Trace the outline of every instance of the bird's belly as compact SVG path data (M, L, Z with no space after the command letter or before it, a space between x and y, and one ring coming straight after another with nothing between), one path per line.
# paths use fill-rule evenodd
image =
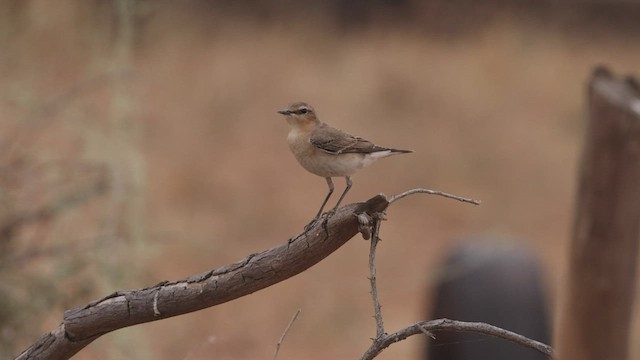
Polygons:
M301 165L308 171L319 176L326 177L330 177L349 176L369 163L365 159L365 155L363 154L350 153L335 155L328 154L318 150L316 150L315 156L305 156L297 157Z

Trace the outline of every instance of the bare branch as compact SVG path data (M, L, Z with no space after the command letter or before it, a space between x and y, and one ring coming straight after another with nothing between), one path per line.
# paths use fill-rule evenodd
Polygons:
M366 228L362 223L365 218L370 227L373 218L372 240L370 263L372 291L377 327L377 337L362 359L371 359L393 343L419 333L429 334L432 330L470 331L502 338L551 354L550 347L517 334L490 325L479 323L468 323L443 319L416 323L392 334L385 334L376 285L375 250L379 237L380 222L384 217L384 212L390 203L384 195L377 195L364 203L350 204L341 208L330 218L325 226L321 222L284 244L250 256L239 262L184 279L170 282L166 281L148 288L116 292L104 298L65 312L62 324L55 330L45 335L20 355L16 359L68 359L100 336L114 330L133 325L162 319L195 311L223 303L254 292L286 279L311 267L336 250L356 234ZM414 193L423 192L441 194L421 189L415 189L393 197L394 201ZM298 315L296 313L283 333L274 356L277 356L279 346Z
M418 193L423 193L442 196L448 198L454 199L459 201L476 205L480 205L482 201L462 197L440 191L427 189L423 188L415 188L417 189L412 189L396 195L392 196L389 200L389 204L391 204L398 200L410 195Z
M17 357L17 359L68 359L101 335L125 327L175 316L199 310L226 302L262 289L284 280L309 268L329 255L358 233L358 217L353 215L364 213L374 214L383 211L388 205L386 198L380 194L363 203L350 204L341 208L328 220L325 231L321 222L299 235L278 246L250 256L238 262L181 280L170 282L166 281L151 287L136 290L118 291L104 298L65 312L62 324L55 330L47 334Z
M374 229L372 234L370 246L369 261L370 274L369 281L370 279L371 292L374 308L374 315L376 322L376 340L385 334L380 302L377 291L377 279L375 261L375 257L377 244L380 240L379 236L379 232L381 219L376 218L373 227Z
M447 319L438 319L429 321L422 321L408 326L391 334L386 334L374 340L374 342L361 358L363 360L369 360L374 358L386 348L392 344L403 340L411 336L418 334L423 334L435 331L447 331L470 332L481 334L503 339L518 344L538 351L553 358L553 351L551 347L547 345L510 331L494 326L485 323L456 321Z
M272 360L276 360L278 354L282 343L283 342L285 337L295 321L298 317L302 309L298 309L291 319L280 338L276 346L276 349L273 356Z
M431 331L442 330L472 332L500 338L534 349L550 356L552 355L552 348L547 345L501 328L484 323L474 322L466 322L443 319L419 322L406 327L392 334L385 334L380 302L377 292L375 258L376 249L379 238L380 222L384 217L384 212L372 215L375 221L371 237L369 260L371 293L374 307L374 316L376 320L376 337L361 359L366 360L372 359L393 343L401 341L413 335L422 334L433 338ZM424 193L438 195L473 204L479 205L480 201L461 197L438 191L419 188L410 190L394 196L389 200L390 204L407 196L418 193ZM371 220L364 216L359 216L361 232ZM368 234L365 230L362 234Z

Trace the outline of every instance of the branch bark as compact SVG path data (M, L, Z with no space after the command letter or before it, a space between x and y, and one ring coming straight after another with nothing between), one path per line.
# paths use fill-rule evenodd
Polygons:
M290 239L284 244L247 257L241 261L178 281L165 281L151 287L127 291L118 291L104 298L65 312L63 321L58 328L45 335L16 358L20 360L33 359L68 359L100 336L115 330L134 325L180 315L224 303L267 287L300 273L322 260L340 247L359 232L358 214L374 214L384 211L389 203L384 195L378 195L363 203L348 204L340 209L328 220L326 230L321 221L305 232Z
M600 67L594 74L589 85L589 117L585 147L583 151L576 205L576 216L571 247L567 293L560 323L558 352L561 358L568 360L611 359L628 359L629 336L636 276L640 224L640 88L633 78L622 79L616 78L606 69Z
M484 323L456 321L447 319L439 319L435 320L417 322L391 334L385 334L375 339L373 343L362 357L361 360L369 360L374 358L386 348L392 344L403 340L413 335L420 334L428 334L434 331L452 331L471 332L500 338L538 351L553 358L553 352L550 346L504 329Z

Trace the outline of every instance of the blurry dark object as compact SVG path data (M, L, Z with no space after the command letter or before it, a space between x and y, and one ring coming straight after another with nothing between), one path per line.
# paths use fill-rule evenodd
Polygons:
M434 308L428 319L447 318L463 321L480 321L506 329L545 343L549 343L550 337L546 299L540 267L534 257L525 250L511 245L489 244L470 244L460 246L451 253L445 263L441 280L437 286ZM440 332L435 334L436 340L430 339L427 351L427 360L469 360L473 359L512 360L539 360L546 359L545 355L512 343L475 334Z
M277 0L261 2L242 0L202 0L170 1L132 0L135 5L134 23L144 33L148 21L157 12L170 12L173 18L188 18L190 22L206 27L219 26L222 20L240 24L239 20L244 20L255 26L264 26L276 23L300 23L306 26L317 26L348 32L372 28L409 28L421 31L427 36L446 37L456 37L472 34L504 19L538 28L570 33L579 37L600 36L609 34L635 36L640 35L640 0L560 0L550 1L528 0L487 0L483 1L461 0L312 0L305 1ZM77 2L91 21L110 21L117 26L115 2L92 0ZM26 22L30 1L12 1L7 7L8 19L17 25Z
M583 151L576 202L576 215L570 253L567 293L563 307L558 339L558 353L565 360L614 359L628 359L631 323L636 282L638 243L640 232L640 120L638 81L630 77L624 78L615 76L599 66L594 72L588 87L589 115L585 147Z
M372 27L410 27L424 30L426 35L445 36L456 36L467 35L488 26L501 18L510 18L515 21L548 28L552 28L582 36L610 33L640 35L640 0L615 1L603 0L569 0L550 1L528 0L486 0L481 2L468 0L432 0L428 1L412 0L313 0L301 2L289 0L277 0L266 2L227 0L210 1L206 0L192 0L184 2L167 2L163 4L185 10L196 19L210 20L212 16L221 16L232 19L247 18L261 23L301 21L306 23L317 21L325 25L335 25L338 30L349 31Z

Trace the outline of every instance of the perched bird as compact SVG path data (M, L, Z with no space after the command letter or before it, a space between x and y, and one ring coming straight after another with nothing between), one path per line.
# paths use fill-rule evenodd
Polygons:
M373 163L378 159L397 154L410 153L414 151L388 148L378 146L365 139L348 134L319 121L314 108L303 102L297 102L289 105L284 109L277 112L285 116L290 128L287 139L290 149L300 164L308 171L314 174L325 178L329 188L329 192L326 196L314 220L306 226L311 225L321 217L324 207L334 191L333 177L346 177L346 187L335 206L330 212L329 216L333 215L352 185L351 175L358 170Z

